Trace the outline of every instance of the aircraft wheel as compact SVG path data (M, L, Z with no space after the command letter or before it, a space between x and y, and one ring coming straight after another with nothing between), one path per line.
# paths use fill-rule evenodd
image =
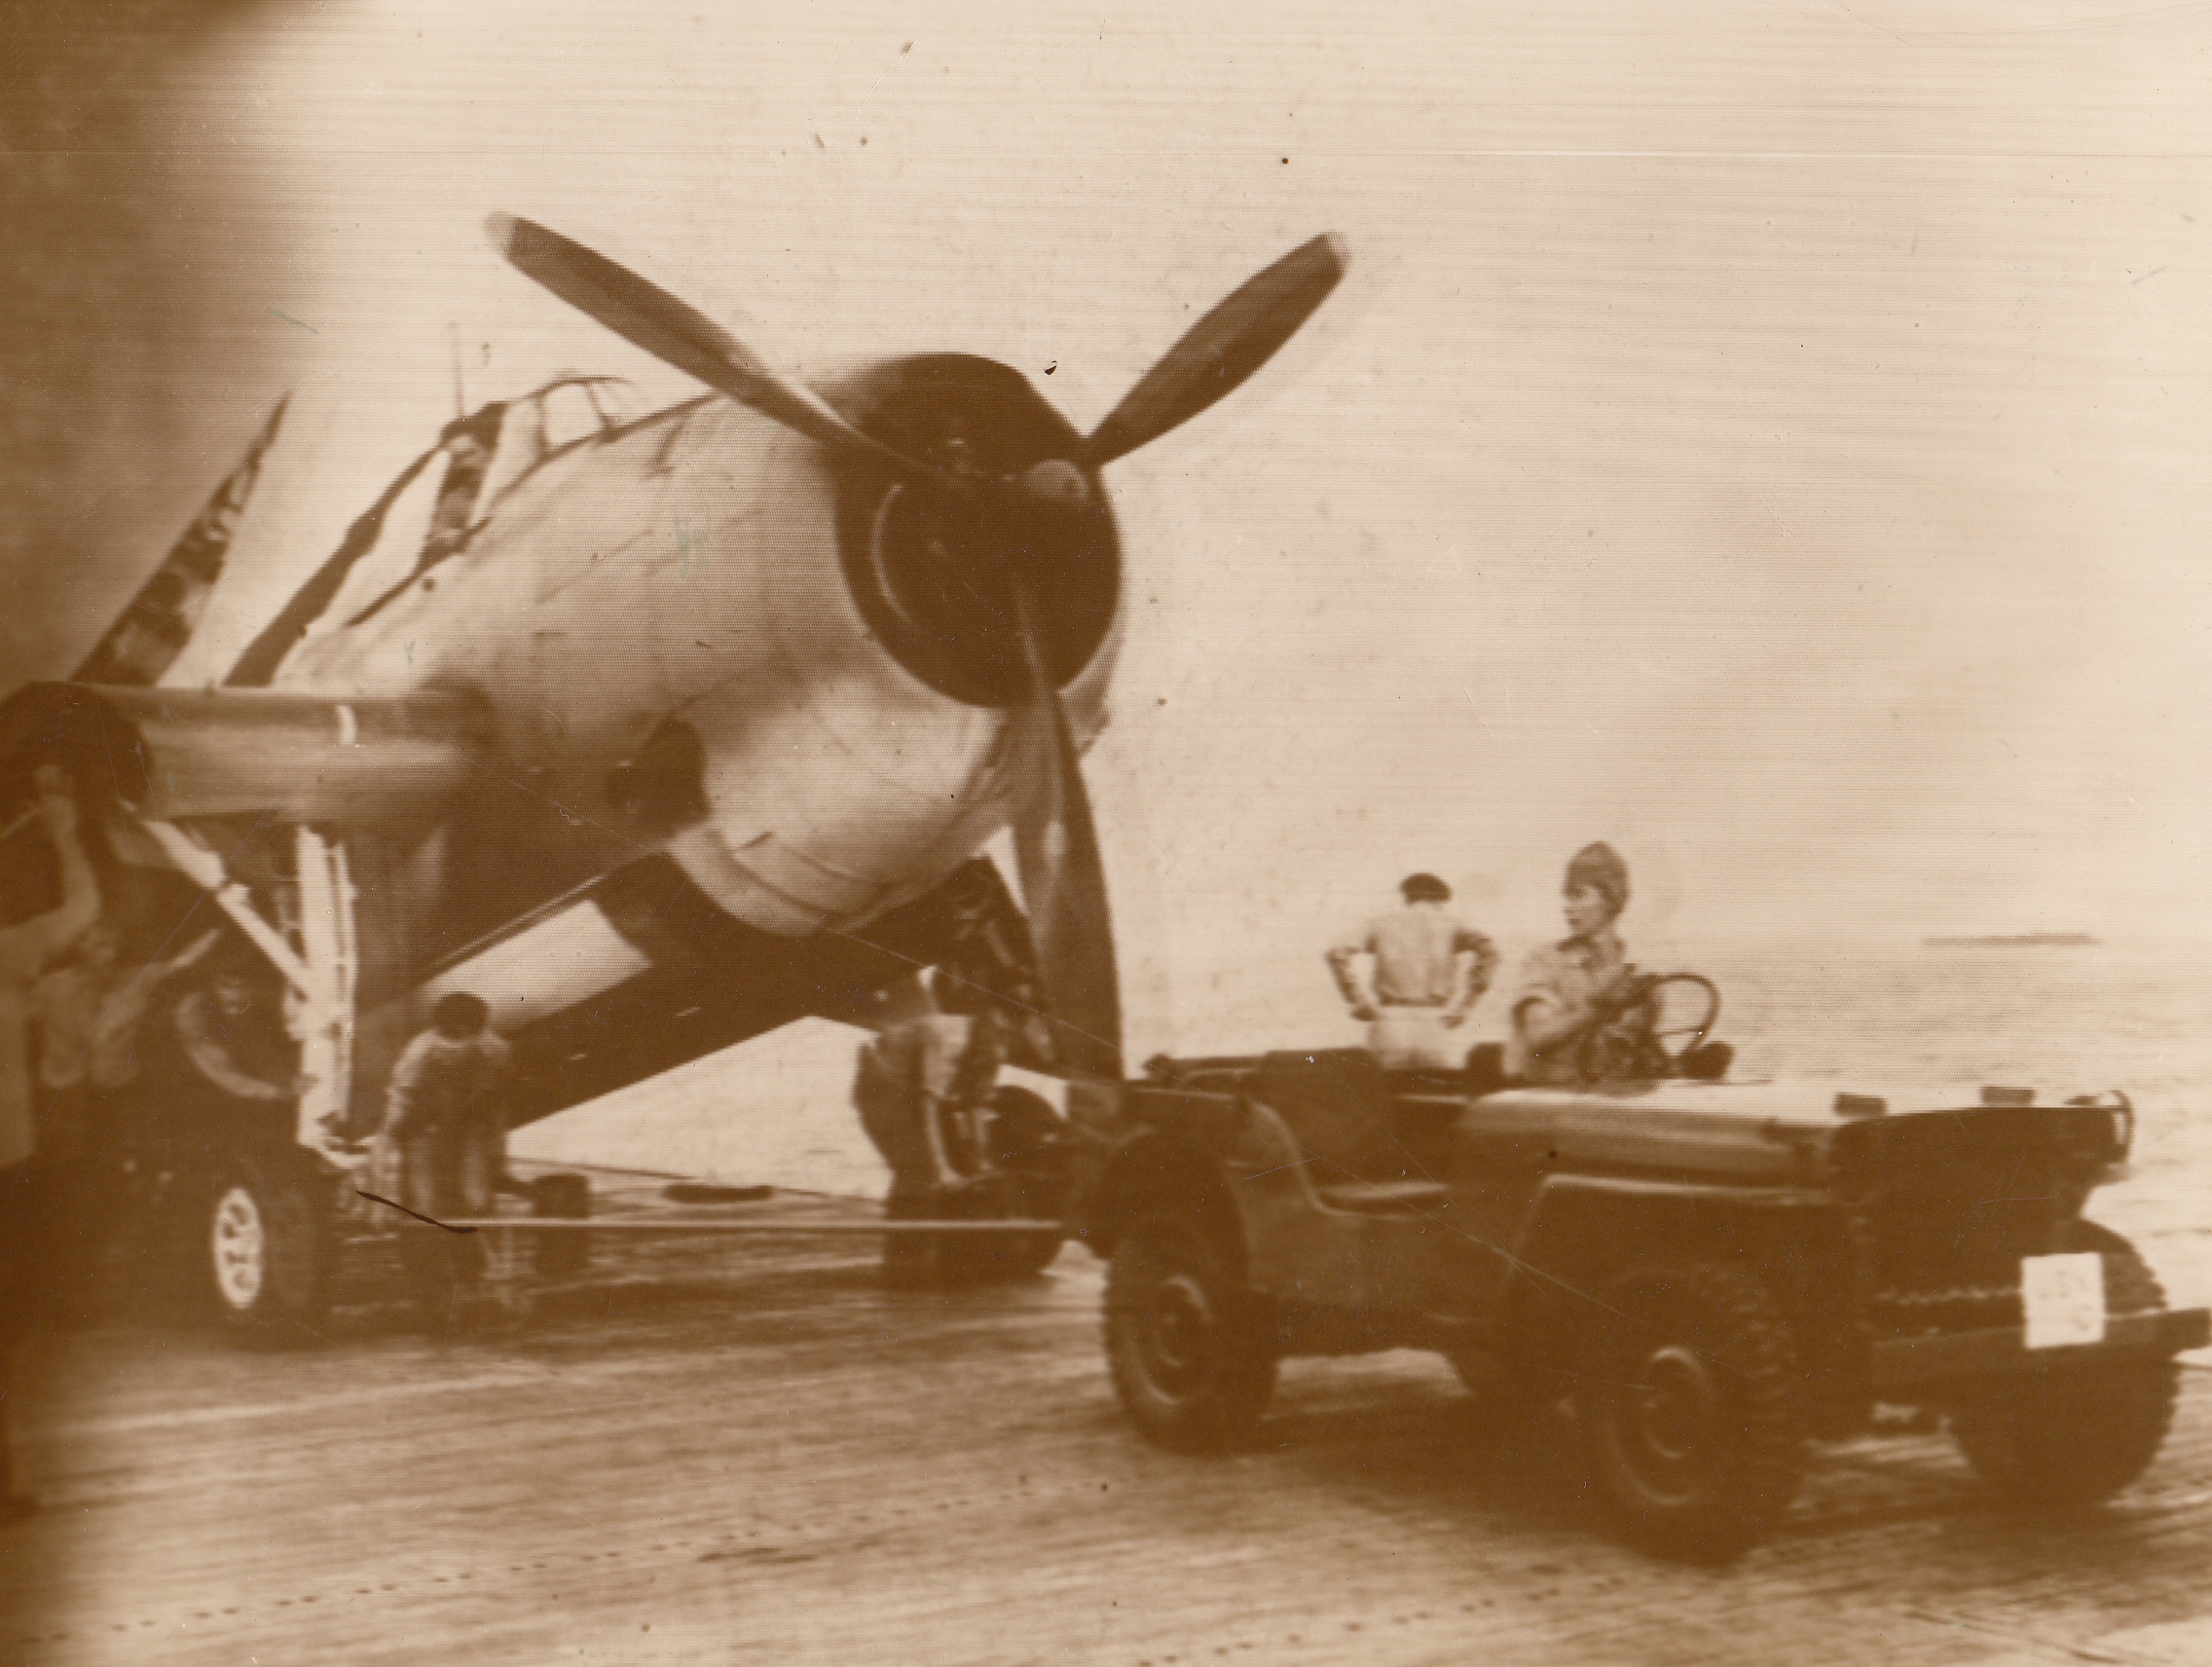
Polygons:
M1012 1232L1004 1234L890 1234L885 1237L882 1267L886 1283L902 1288L941 1287L1006 1281L1035 1277L1055 1261L1065 1238L1058 1232Z
M1035 1093L1012 1084L995 1089L990 1103L985 1139L993 1163L1004 1169L1026 1170L1049 1167L1052 1155L1067 1136L1067 1124L1046 1099Z
M1064 1214L1067 1189L1063 1152L1067 1124L1044 1097L1017 1086L1005 1085L993 1093L986 1138L992 1161L1001 1170L1005 1181L997 1196L997 1206L1009 1214L1055 1220ZM944 1245L942 1257L946 1278L973 1282L1006 1281L1036 1277L1052 1264L1066 1240L1063 1231L953 1236Z
M591 1216L591 1195L588 1177L573 1173L556 1173L538 1177L529 1185L532 1215L539 1219L583 1220ZM533 1265L537 1276L548 1278L570 1277L582 1273L590 1261L590 1233L582 1230L563 1230L534 1234Z
M212 1294L226 1325L241 1340L266 1344L303 1341L314 1334L326 1310L333 1245L325 1220L309 1183L255 1160L239 1159L221 1168L209 1190L203 1238Z
M1057 1257L1065 1239L1060 1233L1014 1232L1001 1235L971 1235L949 1236L940 1248L944 1278L960 1282L998 1282L1032 1278L1044 1272Z
M885 1282L893 1287L904 1289L922 1288L940 1282L939 1253L940 1236L922 1234L889 1234L883 1242L882 1271Z

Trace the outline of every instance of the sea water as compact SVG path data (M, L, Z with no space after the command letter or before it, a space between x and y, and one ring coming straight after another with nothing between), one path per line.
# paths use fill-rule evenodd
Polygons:
M1695 960L1641 956L1647 971L1695 968L1724 992L1718 1033L1738 1047L1733 1081L1788 1076L1875 1093L1901 1083L1958 1086L1970 1104L1981 1085L2037 1089L2044 1098L2122 1089L2138 1108L2131 1176L2099 1192L2089 1213L2136 1240L2180 1301L2212 1302L2212 968L2194 946L2141 944L2073 945L1708 945ZM865 1197L880 1197L887 1176L856 1122L848 1097L858 1033L808 1020L517 1133L517 1156ZM1178 992L1178 1011L1141 1016L1157 1046L1187 1054L1348 1046L1359 1040L1316 957L1311 968L1279 969L1273 982ZM1470 1042L1502 1034L1507 995L1488 996L1464 1033Z

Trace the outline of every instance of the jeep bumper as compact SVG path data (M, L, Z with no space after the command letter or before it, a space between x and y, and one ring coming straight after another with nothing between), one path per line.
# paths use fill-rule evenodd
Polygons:
M2103 1341L2094 1344L2030 1351L2025 1345L2023 1327L2013 1326L1878 1342L1871 1349L1871 1389L1876 1398L1899 1398L1896 1392L1922 1389L1934 1384L2018 1374L2044 1366L2075 1365L2119 1353L2166 1357L2212 1343L2212 1311L2190 1308L2110 1317Z

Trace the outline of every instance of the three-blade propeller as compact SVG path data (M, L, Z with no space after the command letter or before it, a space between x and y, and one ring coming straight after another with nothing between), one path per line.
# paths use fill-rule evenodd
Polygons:
M528 220L496 213L487 223L493 241L517 269L639 348L853 462L879 466L911 483L964 496L998 498L1003 509L1035 514L1087 504L1094 472L1195 417L1244 383L1290 338L1334 288L1345 271L1345 248L1334 236L1317 237L1252 278L1203 316L1148 371L1069 459L1051 459L1007 481L961 480L885 445L858 429L817 394L776 371L706 315L603 255ZM1116 962L1103 865L1072 728L1048 664L1040 621L1026 580L1012 571L1025 668L1025 699L1019 716L1041 777L1014 834L1018 869L1062 1068L1072 1075L1121 1076L1123 1044Z

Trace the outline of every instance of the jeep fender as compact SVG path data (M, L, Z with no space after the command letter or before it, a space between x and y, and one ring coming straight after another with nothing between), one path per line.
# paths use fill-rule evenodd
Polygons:
M1784 1188L1732 1189L1623 1178L1559 1175L1540 1184L1521 1241L1512 1248L1495 1328L1505 1347L1567 1366L1582 1338L1604 1330L1613 1318L1605 1305L1605 1290L1629 1271L1695 1260L1742 1263L1756 1273L1812 1336L1832 1336L1854 1310L1848 1237L1841 1213L1818 1194Z
M1219 1162L1177 1133L1154 1130L1119 1148L1084 1191L1077 1232L1086 1245L1101 1258L1109 1258L1135 1220L1156 1209L1198 1212L1230 1236L1241 1258L1242 1236Z
M1295 1139L1276 1116L1252 1102L1240 1102L1234 1121L1151 1129L1117 1149L1085 1192L1082 1227L1088 1245L1106 1257L1136 1217L1155 1207L1203 1210L1245 1267L1253 1247L1265 1240L1269 1224L1304 1199L1306 1188Z

